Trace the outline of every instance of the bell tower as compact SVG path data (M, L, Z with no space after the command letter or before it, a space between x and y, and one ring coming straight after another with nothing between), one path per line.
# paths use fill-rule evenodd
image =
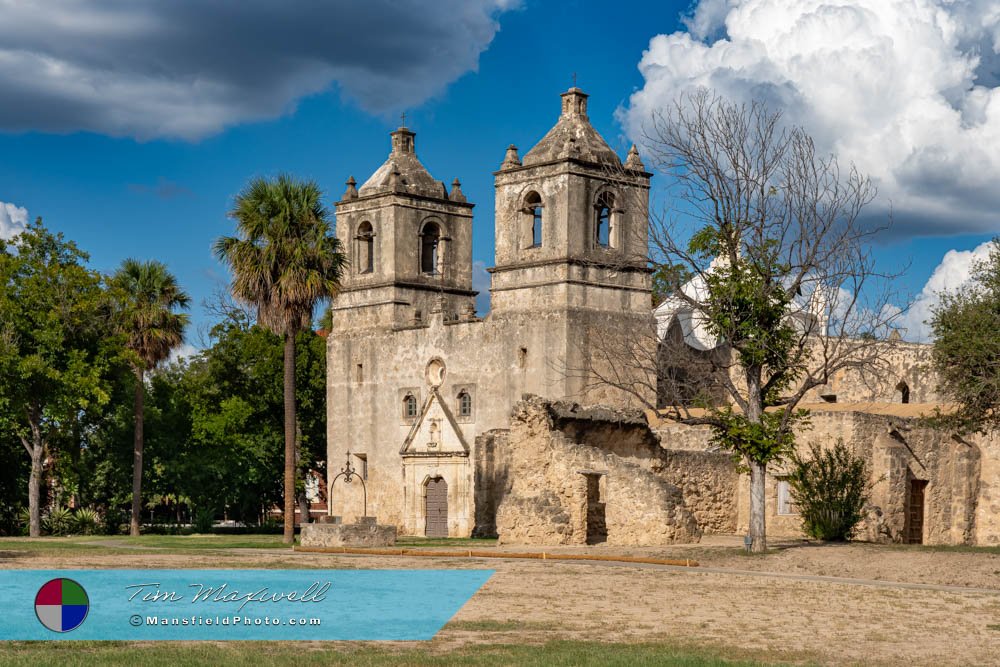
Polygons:
M335 328L397 328L424 324L433 312L447 321L475 316L475 293L472 289L472 204L467 201L456 178L449 190L430 174L417 158L415 150L415 133L403 126L391 133L391 151L389 157L359 189L351 176L344 195L335 205L337 234L351 262L332 307Z
M650 311L650 282L647 260L648 193L650 177L633 145L624 164L590 123L587 114L587 94L575 86L561 95L561 111L556 125L521 159L512 144L495 176L496 265L492 270L492 312L497 313L538 309L579 309L646 314Z

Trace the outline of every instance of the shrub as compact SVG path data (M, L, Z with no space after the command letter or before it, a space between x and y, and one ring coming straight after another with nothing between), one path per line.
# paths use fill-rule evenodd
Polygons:
M833 448L825 450L815 443L810 446L809 458L802 458L796 454L792 458L793 469L788 479L790 490L802 518L804 532L817 539L831 541L851 539L857 524L864 518L864 508L869 501L871 489L868 467L864 459L855 455L841 440Z
M89 508L78 508L73 515L73 530L76 534L83 535L93 535L98 533L101 522L101 518L99 514L96 510Z
M30 512L28 507L23 507L18 510L16 519L20 535L28 535L30 531Z
M42 527L44 531L53 536L61 536L71 534L74 528L74 518L72 512L66 508L57 506L52 508L42 521Z
M201 509L196 512L194 519L194 529L195 533L204 534L211 533L214 525L215 513L211 510L205 509Z

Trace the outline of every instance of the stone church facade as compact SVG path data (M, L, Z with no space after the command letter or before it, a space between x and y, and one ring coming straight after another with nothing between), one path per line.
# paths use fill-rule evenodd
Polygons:
M403 126L392 133L389 158L359 187L352 177L336 207L337 233L352 262L333 305L328 347L328 486L348 459L365 484L336 482L328 489L329 512L347 522L367 514L407 535L461 537L498 534L502 542L550 544L654 544L698 540L702 534L743 532L748 521L748 486L726 453L712 450L707 429L664 422L657 414L638 412L625 395L599 389L573 370L595 365L596 337L650 324L650 274L646 268L649 174L633 147L623 162L588 122L587 95L575 87L562 94L558 122L522 159L511 145L494 175L496 264L491 270L491 310L478 318L472 281L472 208L456 178L450 187L435 179L417 159L415 134ZM848 375L835 378L811 398L813 429L798 440L845 441L869 460L875 485L871 516L863 528L865 537L882 541L1000 544L1000 445L992 435L974 438L928 431L915 418L938 400L926 369L927 347L899 342L892 353L899 378L874 388ZM768 525L771 535L800 534L780 467L768 479ZM676 324L658 310L664 332Z
M457 178L450 189L430 175L417 158L414 133L403 127L393 132L390 156L360 188L352 180L336 208L338 237L350 253L351 269L332 307L333 319L328 346L328 441L331 478L347 454L367 470L368 514L398 525L405 534L469 536L475 528L475 442L480 433L508 426L511 407L526 393L571 400L586 399L585 381L559 369L556 359L573 366L586 350L579 338L597 322L613 330L649 316L650 290L648 269L628 258L645 255L646 217L624 204L646 199L650 178L634 151L624 163L590 125L586 112L587 95L575 87L562 95L558 124L523 158L510 146L496 175L496 266L492 268L491 310L484 319L476 316L472 286L472 204L466 201ZM331 489L331 513L349 519L364 511L361 488ZM436 519L428 532L427 503L440 506L443 493L446 507L445 528Z

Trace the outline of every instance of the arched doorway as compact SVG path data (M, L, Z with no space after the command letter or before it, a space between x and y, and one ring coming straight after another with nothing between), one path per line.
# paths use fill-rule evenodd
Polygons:
M448 486L446 481L440 477L429 480L426 485L425 504L425 536L430 537L448 537Z

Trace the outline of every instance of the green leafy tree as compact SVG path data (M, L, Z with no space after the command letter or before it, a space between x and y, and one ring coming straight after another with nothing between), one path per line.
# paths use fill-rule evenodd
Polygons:
M332 297L338 289L346 260L339 242L332 234L328 211L321 202L322 192L314 182L299 182L285 174L273 180L260 178L252 180L238 196L230 215L237 222L237 236L220 238L214 246L218 257L229 265L233 275L232 290L235 298L256 308L258 321L283 339L284 477L284 539L287 544L293 542L296 480L296 393L295 389L296 335L310 326L314 310L319 303Z
M130 534L137 537L140 533L142 501L144 399L146 374L169 357L170 353L182 344L184 330L189 320L188 316L174 310L188 307L190 298L180 287L165 265L157 261L144 262L127 258L109 281L114 305L114 316L117 328L124 337L128 361L135 375L132 505L130 524Z
M933 347L933 365L944 393L956 403L958 409L951 415L939 415L933 421L954 425L966 430L983 430L1000 426L1000 239L995 239L986 260L974 264L969 284L954 292L942 294L939 306L933 311L930 323L934 340Z
M0 247L0 422L0 430L14 433L31 460L28 487L29 535L38 536L41 530L41 486L46 455L54 458L56 444L71 432L83 413L107 403L109 396L107 374L115 343L107 327L106 301L99 274L86 268L87 255L60 234L49 233L39 218L15 239Z
M824 449L814 442L809 446L809 457L794 455L792 459L792 470L788 478L790 490L803 522L803 530L809 535L819 540L840 541L851 539L858 524L864 519L864 509L870 499L871 485L868 467L864 459L857 455L840 440L833 448Z
M799 406L803 398L841 372L877 373L884 366L888 334L897 310L887 308L893 276L876 270L870 255L869 240L886 226L859 221L862 210L876 196L873 184L853 168L842 173L835 157L819 154L811 138L801 129L784 125L779 114L758 103L734 104L703 90L654 115L646 130L645 151L653 168L665 174L668 211L649 214L649 260L655 288L670 299L660 310L661 316L670 309L700 336L696 348L681 340L691 354L675 354L656 321L602 338L589 370L594 384L609 384L680 423L710 425L717 445L729 450L750 475L750 518L748 531L754 552L766 551L765 484L768 466L792 453L795 429L807 416ZM646 204L640 201L625 204L639 209ZM673 285L690 277L679 289Z

